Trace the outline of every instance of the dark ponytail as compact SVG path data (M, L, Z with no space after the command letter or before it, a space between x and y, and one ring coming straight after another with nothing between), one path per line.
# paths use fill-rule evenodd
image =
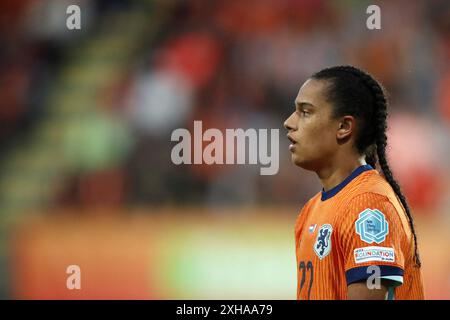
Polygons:
M412 215L409 206L405 197L389 166L386 155L387 139L386 131L387 129L387 101L385 93L382 86L369 74L359 69L352 66L339 66L325 69L318 72L312 76L313 79L330 81L330 85L328 89L328 100L334 104L334 116L338 117L346 115L351 115L360 120L355 143L357 150L366 156L366 162L375 169L377 162L385 178L392 188L403 206L408 217L409 224L413 234L415 249L415 261L417 266L421 266L417 243L417 237Z

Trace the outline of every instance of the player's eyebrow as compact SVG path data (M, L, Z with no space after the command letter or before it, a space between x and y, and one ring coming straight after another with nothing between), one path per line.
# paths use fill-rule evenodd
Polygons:
M302 101L302 102L295 101L297 102L295 102L296 106L297 107L299 108L304 107L316 107L311 103Z

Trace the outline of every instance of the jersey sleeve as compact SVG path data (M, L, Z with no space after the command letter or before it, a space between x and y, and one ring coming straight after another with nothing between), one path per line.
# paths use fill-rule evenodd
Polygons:
M347 285L376 277L392 281L393 287L403 284L403 278L405 259L405 254L402 250L402 244L406 237L402 222L394 206L386 196L373 193L364 193L353 198L344 209L345 213L339 224L338 233L338 238L344 261Z

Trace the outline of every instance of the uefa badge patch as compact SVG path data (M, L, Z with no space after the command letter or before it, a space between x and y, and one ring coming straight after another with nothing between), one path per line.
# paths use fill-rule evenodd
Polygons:
M380 211L376 209L371 209L367 208L359 214L359 217L355 223L356 233L360 236L361 240L365 242L370 244L374 242L379 244L385 241L387 234L388 236L389 228L388 223L385 218L384 214Z
M321 260L325 257L330 253L332 244L331 243L331 235L333 230L331 225L329 224L324 224L319 228L316 240L314 244L314 251Z

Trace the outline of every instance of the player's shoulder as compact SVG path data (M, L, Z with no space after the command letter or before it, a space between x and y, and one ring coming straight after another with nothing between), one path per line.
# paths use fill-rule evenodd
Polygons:
M388 202L394 205L398 202L397 196L392 188L382 175L381 175L375 170L370 170L362 175L360 179L354 184L350 187L345 196L347 204L352 204L359 202L364 202L364 201L372 203L383 202Z
M301 211L307 211L316 204L320 202L321 200L321 192L318 192L304 204Z
M356 184L348 192L343 203L342 210L340 210L345 216L342 220L350 219L354 220L366 215L377 215L382 218L394 222L399 223L403 225L407 224L406 216L402 205L389 183L376 170L371 170L371 172L367 174Z

